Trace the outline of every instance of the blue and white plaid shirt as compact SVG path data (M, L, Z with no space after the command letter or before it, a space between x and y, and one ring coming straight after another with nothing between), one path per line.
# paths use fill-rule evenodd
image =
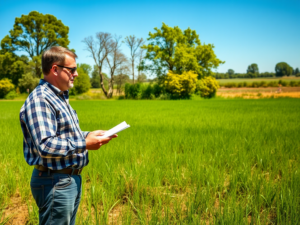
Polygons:
M88 151L86 148L86 144L85 139L89 132L82 132L79 126L79 122L76 111L70 106L69 101L68 91L63 92L54 86L42 79L41 79L39 84L28 97L21 109L20 114L21 127L24 135L23 146L25 160L30 165L41 165L53 170L60 170L69 167L77 169L82 168L88 164Z

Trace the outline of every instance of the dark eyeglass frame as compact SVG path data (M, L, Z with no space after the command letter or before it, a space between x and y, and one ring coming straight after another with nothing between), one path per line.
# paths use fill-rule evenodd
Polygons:
M54 64L57 66L62 68L66 68L69 69L71 74L74 74L76 72L77 68L78 67L67 67L60 65Z

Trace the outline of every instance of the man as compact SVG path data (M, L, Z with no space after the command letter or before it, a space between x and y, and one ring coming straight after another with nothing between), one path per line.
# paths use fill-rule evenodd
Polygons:
M63 47L55 46L45 51L42 56L42 68L44 77L28 97L21 109L20 114L21 127L23 132L24 138L23 144L24 156L27 163L34 166L30 184L33 196L39 209L39 224L75 224L76 215L81 196L81 172L84 166L88 165L88 150L97 150L103 145L108 143L111 139L117 137L117 135L107 138L100 138L104 133L103 131L85 132L81 131L76 111L70 106L68 96L68 90L73 87L74 80L78 75L76 68L76 54Z

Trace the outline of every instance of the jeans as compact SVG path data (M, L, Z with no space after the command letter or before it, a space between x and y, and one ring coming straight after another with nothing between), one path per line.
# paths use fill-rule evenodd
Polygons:
M30 185L32 194L34 198L39 209L39 224L56 225L75 225L76 215L81 197L81 185L82 181L81 175L71 175L56 173L48 174L48 172L42 172L34 168L32 175Z

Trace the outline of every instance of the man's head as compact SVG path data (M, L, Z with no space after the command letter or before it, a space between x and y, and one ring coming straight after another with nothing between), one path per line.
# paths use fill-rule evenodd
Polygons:
M65 91L73 87L74 78L78 76L76 69L76 61L77 55L73 52L63 47L59 46L53 46L45 51L42 56L42 70L44 75L44 79L48 82L57 87L62 91Z

